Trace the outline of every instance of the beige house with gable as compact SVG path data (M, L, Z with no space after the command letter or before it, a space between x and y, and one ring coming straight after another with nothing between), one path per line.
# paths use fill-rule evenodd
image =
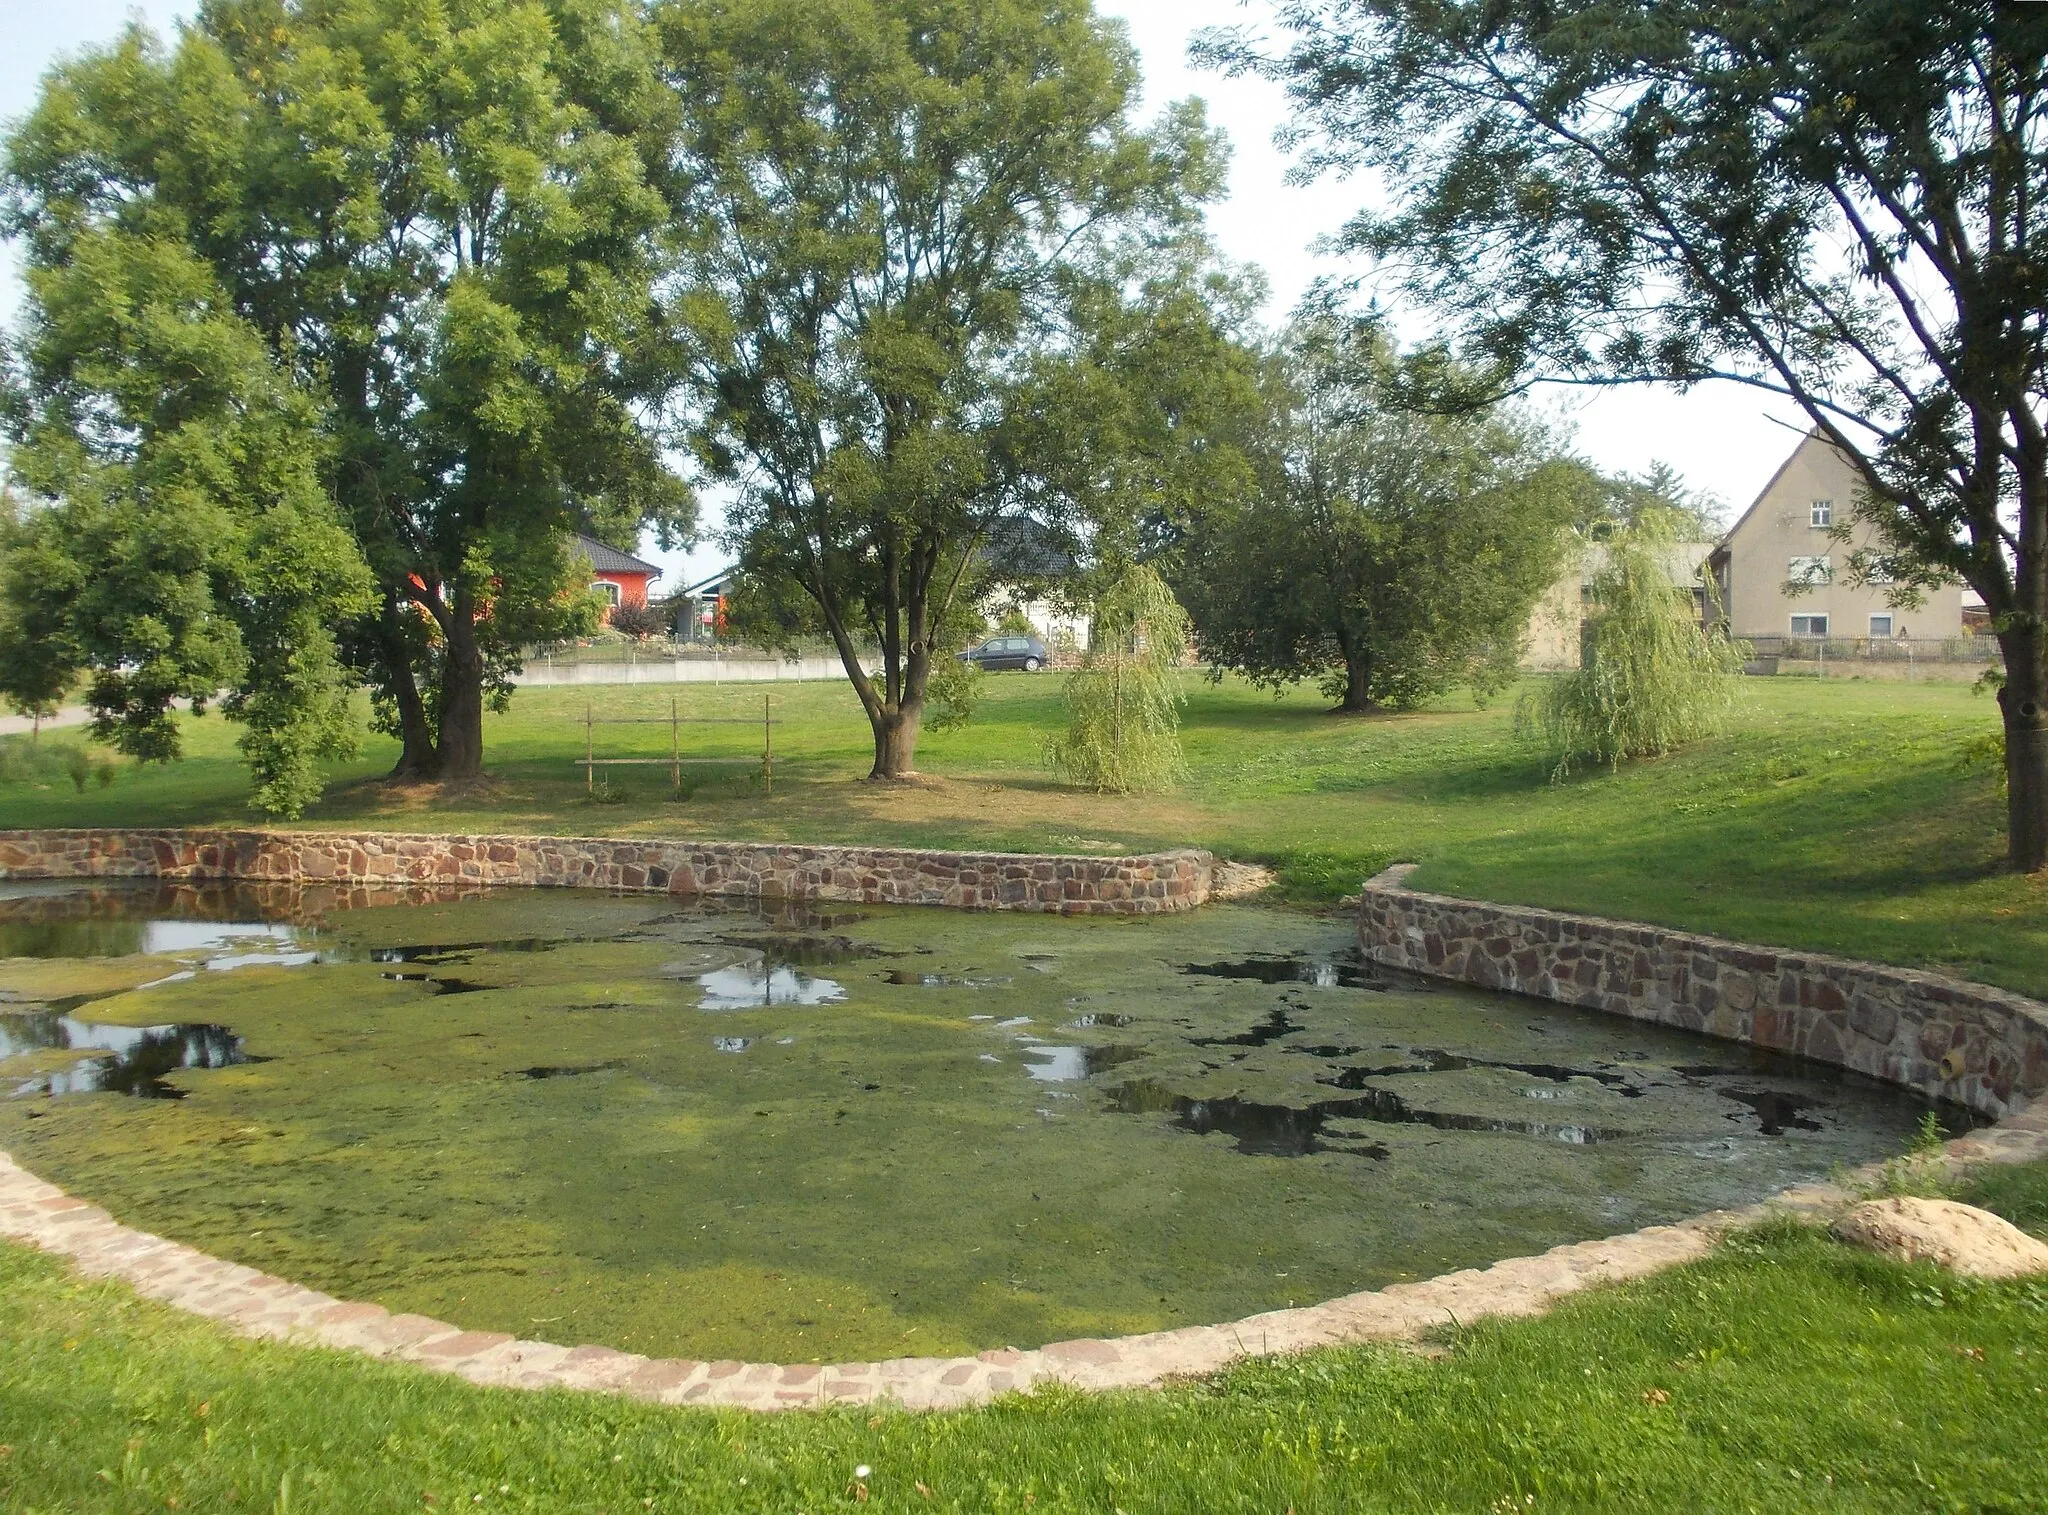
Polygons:
M1860 476L1846 457L1816 430L1805 436L1749 508L1715 547L1706 569L1717 580L1723 620L1738 638L1927 639L1958 637L1963 629L1962 586L1953 583L1928 592L1919 607L1902 609L1889 604L1884 584L1850 584L1849 556L1859 548L1877 545L1869 527L1855 524L1846 543L1830 533L1837 524L1854 521L1854 505L1861 488Z

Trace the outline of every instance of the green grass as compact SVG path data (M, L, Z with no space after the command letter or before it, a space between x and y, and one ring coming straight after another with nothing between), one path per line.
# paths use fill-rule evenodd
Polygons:
M750 716L762 709L758 685L526 690L488 729L489 783L458 793L388 787L377 780L394 756L389 742L373 738L305 821L313 826L542 831L1069 850L1197 845L1279 866L1289 898L1331 902L1390 859L1422 861L1418 887L1666 923L1742 938L1931 967L2048 996L2048 881L2001 872L2003 807L1988 767L1965 765L1962 749L1994 719L1990 703L1959 685L1753 679L1731 732L1668 758L1551 784L1540 755L1514 737L1508 700L1481 712L1460 699L1413 715L1336 718L1309 692L1274 699L1233 681L1216 686L1190 678L1185 734L1191 779L1174 795L1117 799L1058 787L1040 765L1041 736L1061 720L1057 681L1012 674L995 679L978 720L963 732L926 735L918 785L878 786L862 782L872 747L852 692L840 684L775 685L777 772L772 796L745 767L696 769L688 801L668 797L665 769L613 769L621 804L588 803L578 768L586 704L610 715L665 715L673 693L688 714ZM78 792L64 779L0 781L0 825L247 824L247 786L228 727L211 717L191 724L190 756L169 768L123 768L113 786ZM758 753L758 735L745 726L700 726L685 737L693 752ZM599 728L599 752L665 752L663 727Z
M1783 1226L1740 1237L1703 1263L1577 1300L1539 1320L1485 1323L1456 1333L1436 1359L1391 1349L1343 1349L1247 1364L1223 1376L1158 1392L1089 1396L1056 1390L951 1414L849 1411L763 1417L645 1407L594 1395L493 1392L352 1356L243 1341L17 1247L0 1248L0 1504L13 1511L231 1510L368 1512L421 1510L819 1512L855 1506L854 1467L868 1465L868 1509L1046 1515L1175 1512L1685 1510L2014 1512L2037 1509L2048 1471L2048 1285L1975 1283L1850 1252L1816 1233Z

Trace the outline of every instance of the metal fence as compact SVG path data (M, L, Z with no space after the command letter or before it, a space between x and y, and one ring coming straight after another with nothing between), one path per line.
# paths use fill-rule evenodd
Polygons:
M2003 665L1996 638L1981 636L1931 638L1754 636L1746 639L1753 650L1752 673L1796 672L1826 674L1832 671L1911 675L1918 670L1960 677Z

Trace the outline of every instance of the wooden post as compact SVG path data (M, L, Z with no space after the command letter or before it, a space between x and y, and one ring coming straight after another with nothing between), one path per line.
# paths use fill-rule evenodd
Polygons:
M586 786L587 795L594 795L594 774L593 707L588 700L586 706Z
M764 795L772 794L772 733L771 710L772 697L764 692L764 754L763 763Z
M671 767L672 781L672 790L676 796L680 796L680 774L679 727L676 698L671 696L671 707L672 761Z

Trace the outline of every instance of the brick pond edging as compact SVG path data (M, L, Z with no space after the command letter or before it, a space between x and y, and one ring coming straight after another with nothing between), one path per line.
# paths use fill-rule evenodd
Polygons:
M870 904L907 904L1079 914L1155 914L1193 909L1209 899L1214 862L1209 853L1194 849L1121 857L954 852L935 850L532 836L485 836L216 829L0 830L0 878L137 878L242 880L330 885L498 885L567 886Z
M1825 1217L1856 1197L1829 1183L1789 1189L1762 1204L1552 1249L1545 1253L1221 1324L1109 1339L1077 1339L1026 1351L1004 1348L967 1356L827 1364L788 1364L656 1359L595 1345L569 1347L482 1331L330 1296L131 1228L29 1173L0 1152L0 1235L69 1258L83 1275L118 1278L143 1295L225 1325L242 1334L402 1361L484 1386L612 1392L664 1404L773 1410L882 1402L903 1409L950 1409L1053 1382L1088 1390L1156 1388L1171 1378L1217 1372L1246 1357L1340 1345L1413 1340L1432 1330L1483 1318L1535 1315L1583 1289L1647 1276L1706 1256L1722 1233L1775 1213ZM1949 1169L2048 1158L2048 1105L1947 1143L1941 1162Z
M1414 865L1395 865L1365 883L1357 933L1362 954L1374 962L1477 986L1547 998L1803 1056L1863 1073L1997 1117L2016 1112L2048 1091L2048 1006L2008 991L1905 968L1747 944L1655 926L1423 893L1404 887Z

